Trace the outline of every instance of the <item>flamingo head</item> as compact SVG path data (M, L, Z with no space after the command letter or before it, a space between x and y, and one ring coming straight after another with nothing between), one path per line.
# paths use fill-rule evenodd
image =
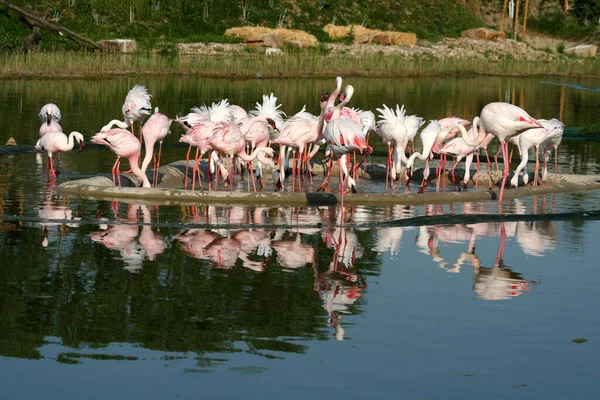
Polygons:
M529 116L519 116L517 120L518 122L522 122L525 127L526 125L525 129L534 128L544 128L542 124L533 118Z
M330 94L327 92L323 92L320 97L320 103L322 106L327 103L330 97Z
M76 141L77 139L77 142L79 146L79 152L83 151L84 149L84 136L80 133L75 131L71 133Z
M269 126L273 129L279 131L274 120L270 118L267 118L266 121Z

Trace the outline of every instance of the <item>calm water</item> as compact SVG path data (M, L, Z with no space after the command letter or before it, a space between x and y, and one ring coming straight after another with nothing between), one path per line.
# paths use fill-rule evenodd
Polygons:
M596 306L600 285L596 248L600 223L583 212L600 209L600 191L530 197L505 203L503 211L523 217L513 222L498 222L496 202L427 206L348 209L348 221L340 227L338 209L325 207L267 208L212 206L153 206L85 200L58 196L32 153L0 158L0 314L0 385L10 398L199 398L248 398L300 398L338 395L345 398L398 397L429 399L507 397L539 399L596 398L600 390L596 367L600 346L600 312ZM162 112L183 115L191 106L224 98L249 108L265 93L275 91L290 114L306 103L311 112L317 109L309 100L332 86L330 81L215 81L186 78L142 78L138 80L70 81L0 81L0 117L5 124L0 140L13 136L21 144L33 144L37 138L39 107L52 100L62 108L65 131L78 130L88 137L111 118L119 118L122 101L129 87L138 82L148 86ZM597 123L600 102L599 81L489 78L430 78L389 80L347 79L357 88L354 106L373 110L383 104L405 103L409 111L430 119L455 114L471 118L486 102L510 99L539 117L561 117L568 127ZM83 153L64 153L58 182L108 172L114 159L109 151L91 148ZM560 157L560 172L599 174L600 145L594 141L565 140ZM183 158L184 150L174 145L182 131L173 127L165 162ZM478 223L464 225L463 214L479 214Z

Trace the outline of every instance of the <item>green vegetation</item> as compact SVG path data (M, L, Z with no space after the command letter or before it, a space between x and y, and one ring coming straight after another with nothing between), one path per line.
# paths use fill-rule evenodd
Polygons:
M400 55L367 54L360 57L328 54L327 48L318 47L306 49L288 49L282 56L267 56L250 53L244 56L178 57L148 53L121 55L86 53L60 53L44 52L14 53L0 57L0 76L9 78L34 77L92 77L140 74L170 75L174 74L219 77L254 78L259 75L266 78L348 76L411 76L463 74L599 76L600 72L600 62L596 59L579 59L575 63L571 57L562 57L552 62L520 60L508 54L502 60L495 62L479 58L439 59L429 56L410 58Z
M600 0L576 0L572 3L575 9L570 13L565 13L554 4L554 8L550 7L547 12L541 14L536 17L531 17L528 21L528 27L536 31L550 35L560 37L569 40L579 40L593 36L597 36L599 23L598 17L600 14Z
M321 28L330 23L339 25L362 24L369 28L378 29L415 32L419 38L434 40L444 37L458 37L463 30L482 25L475 16L453 1L443 0L389 0L385 1L361 0L350 2L336 2L329 0L255 0L225 1L207 0L198 1L186 0L153 1L143 0L43 0L33 2L26 0L12 0L14 4L30 12L45 16L48 21L65 27L94 40L118 38L134 38L142 48L161 48L165 43L188 42L221 42L233 40L223 37L227 28L238 26L265 26L273 28L280 27L304 30L315 35L321 41L329 40ZM15 13L0 5L0 46L21 47L32 29L24 22L15 21L20 17ZM44 31L41 49L71 48L73 44L56 34Z
M600 137L600 122L596 124L588 125L583 127L578 133L584 135L599 137Z

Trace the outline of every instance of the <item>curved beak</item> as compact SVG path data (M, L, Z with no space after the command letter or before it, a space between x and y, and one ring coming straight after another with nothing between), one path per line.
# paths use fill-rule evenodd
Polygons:
M50 113L48 111L46 114L46 122L49 126L52 118L52 117Z
M79 152L83 151L84 149L84 141L80 141L78 142L79 144Z

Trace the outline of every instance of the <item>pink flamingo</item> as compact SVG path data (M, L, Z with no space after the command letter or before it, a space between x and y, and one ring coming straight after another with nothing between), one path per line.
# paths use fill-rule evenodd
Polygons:
M512 187L517 187L519 174L523 169L523 183L527 185L529 177L527 171L528 154L529 150L534 145L536 149L536 163L534 177L534 184L536 186L539 172L539 147L550 138L556 137L560 134L561 137L564 125L556 119L550 121L542 119L537 121L540 122L544 128L537 128L528 130L520 134L518 144L521 157L521 161L515 171L510 183Z
M497 137L500 141L503 155L504 165L503 177L499 199L500 205L501 203L507 178L509 174L509 165L507 143L507 139L513 136L533 128L542 127L540 123L533 118L525 111L519 107L508 103L498 102L486 104L481 112L479 121L479 132L475 140L469 138L464 127L459 124L457 126L461 132L463 138L470 146L475 147L479 146L485 139L488 133ZM473 126L477 126L474 120Z
M412 167L416 158L426 161L426 166L423 175L422 190L425 186L430 173L429 163L432 153L434 147L442 145L444 141L454 127L449 127L444 130L438 120L430 120L430 122L420 135L422 143L422 152L414 152L409 158L406 163L407 176L410 177Z
M258 153L262 152L272 157L274 152L270 147L264 147L256 148L251 155L245 154L245 140L240 128L237 124L217 123L213 129L213 134L207 142L216 150L222 152L231 157L229 165L230 169L233 164L233 158L237 157L246 162L250 162L255 159ZM230 180L230 176L225 181L227 182Z
M544 156L544 167L542 175L542 182L545 182L547 177L547 165L552 149L554 149L554 183L556 183L557 176L558 172L558 147L560 144L562 139L564 128L564 124L557 119L553 119L548 122L558 125L558 126L553 132L553 134L546 138L542 144L542 148Z
M122 112L124 117L124 121L131 127L131 133L135 135L134 128L134 122L138 122L141 123L147 115L150 115L152 108L150 101L151 96L148 92L147 88L138 84L136 84L128 93L125 99L125 101L122 107ZM142 132L140 127L140 134L139 141L142 142Z
M217 103L213 103L209 108L205 104L199 108L196 107L192 108L192 112L186 116L181 118L177 117L175 121L181 124L189 135L184 135L179 141L190 144L186 157L186 168L185 173L184 188L187 189L188 166L190 154L192 146L197 147L200 151L204 150L198 159L198 149L196 153L196 165L198 165L203 154L207 151L212 150L212 146L207 147L206 141L211 135L215 124L221 122L232 123L234 115L232 109L227 99L224 99ZM195 178L194 173L192 185L194 188ZM194 131L190 133L193 128Z
M184 135L179 140L179 142L186 143L190 145L186 158L186 170L189 160L189 156L192 146L196 148L195 163L192 172L192 190L195 190L195 176L198 175L199 182L201 183L199 166L201 160L206 152L213 151L209 161L209 173L213 173L213 166L215 162L218 164L223 179L227 179L228 175L228 172L220 162L216 154L212 145L208 142L212 134L212 130L214 127L214 123L205 121L205 122L194 126ZM184 185L187 190L187 171L186 171ZM209 177L209 191L211 188L211 180Z
M320 103L321 112L318 118L315 119L312 115L302 111L286 121L280 135L271 142L281 146L280 157L284 154L286 146L294 149L298 149L301 157L305 151L307 145L314 143L321 139L324 122L324 116L325 108L330 97L326 94L321 94ZM279 179L276 183L276 190L280 190L283 185L285 167L284 162L280 162L280 170ZM292 178L296 175L295 155L292 164ZM302 160L309 163L308 155ZM298 178L300 181L299 173Z
M74 131L69 134L68 138L63 132L49 132L43 135L37 142L35 146L35 151L41 152L43 151L47 153L48 157L48 165L49 173L54 177L56 177L56 173L53 165L53 153L72 150L76 139L78 143L80 153L84 148L84 138L81 133Z
M117 155L117 159L111 170L112 174L113 184L116 184L115 179L115 174L118 178L119 187L121 187L120 166L121 158L123 157L128 159L133 173L142 180L142 187L151 187L148 179L146 175L138 166L138 161L140 157L141 145L135 135L122 128L118 128L98 133L92 137L92 142L98 144L106 146Z
M49 132L64 132L61 126L59 123L61 119L61 114L59 109L56 105L52 103L48 103L42 107L39 114L40 120L42 124L39 131L39 136L41 137L45 134Z
M362 153L366 150L365 155L359 164L355 166L356 169L373 150L366 142L362 136L362 131L361 126L349 119L343 119L339 117L342 109L351 99L354 92L353 86L349 85L345 89L345 95L344 100L337 105L333 113L330 121L323 132L323 136L334 155L338 158L339 178L339 186L342 197L342 210L343 204L344 190L347 178L350 187L354 193L356 184L354 180L349 177L346 164L346 158L348 153L355 151ZM319 190L325 187L332 169L330 168L328 175Z
M143 126L142 133L144 140L146 153L140 170L145 173L150 162L153 158L154 149L154 145L158 140L159 146L158 160L154 156L154 168L153 181L155 188L158 180L158 170L160 167L160 161L163 141L166 137L168 135L170 126L173 120L158 111L158 106L154 113Z

